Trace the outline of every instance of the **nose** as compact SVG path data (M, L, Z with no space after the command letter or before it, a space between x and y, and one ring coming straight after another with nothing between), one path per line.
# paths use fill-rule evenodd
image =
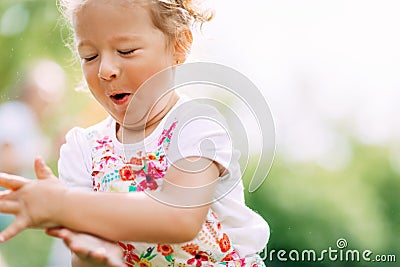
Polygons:
M101 59L98 75L100 79L108 81L111 80L118 78L120 74L120 70L117 63L113 58L112 56L103 55Z

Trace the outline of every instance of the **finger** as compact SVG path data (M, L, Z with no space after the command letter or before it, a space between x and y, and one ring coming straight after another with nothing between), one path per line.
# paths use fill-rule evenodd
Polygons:
M22 231L27 228L27 223L22 220L18 219L17 219L12 223L4 230L0 233L0 243L4 242L10 239L15 236Z
M71 245L73 241L76 237L76 233L66 228L61 228L57 230L55 230L54 234L58 235L55 237L58 237L62 239L67 247L69 247L72 251Z
M92 258L97 261L102 262L106 262L107 260L106 253L106 249L104 247L101 247L91 250L89 254L91 258Z
M55 176L49 166L45 164L45 163L41 157L37 157L34 162L34 167L36 175L38 179L42 179L55 178Z
M84 260L94 260L98 262L105 260L105 249L100 247L93 248L93 244L87 243L83 234L77 234L77 235L71 238L71 243L70 241L69 247L73 253L74 253L80 258Z
M114 251L107 251L104 247L100 247L98 248L89 250L85 249L82 249L76 252L72 250L75 254L78 257L83 260L97 263L98 266L102 266L113 267L125 267L126 265L124 264L123 257L122 253L117 253Z
M120 256L118 255L110 255L106 258L106 262L105 260L107 266L114 266L116 267L125 266L122 254Z
M1 200L0 203L0 213L15 214L17 214L20 210L20 206L19 202L10 200Z
M53 237L60 238L62 238L61 239L67 235L66 233L67 229L62 227L58 227L54 228L47 228L45 231L46 234Z
M4 199L5 197L9 196L12 191L10 190L3 190L5 191L0 191L0 199Z
M83 245L78 242L71 239L68 245L68 246L72 252L74 252L78 257L82 259L89 258L91 252L89 248Z
M5 173L0 173L0 186L8 189L15 190L19 189L21 187L29 182L30 180L20 176L12 175Z
M112 266L116 267L120 266L124 266L123 255L122 250L118 247L114 246L116 247L109 247L108 250L104 247L100 247L95 249L91 251L91 256L92 258L97 260L97 261L105 263L106 266Z

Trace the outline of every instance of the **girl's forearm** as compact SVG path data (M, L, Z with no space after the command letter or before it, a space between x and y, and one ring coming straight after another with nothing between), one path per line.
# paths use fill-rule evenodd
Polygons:
M59 211L55 216L62 226L70 228L74 230L88 233L112 240L117 240L143 242L164 242L175 243L188 241L194 238L201 226L202 219L206 214L208 207L188 208L175 207L159 202L144 192L128 193L111 193L85 192L73 190L68 190L62 201L62 206Z
M166 174L161 191L126 193L83 192L70 189L62 196L66 199L61 201L62 209L58 215L54 216L54 220L61 219L59 223L63 226L79 231L97 235L110 240L133 241L140 242L177 243L192 240L201 228L214 196L216 182L219 176L219 168L207 159L196 159L198 172L184 172L177 168L171 167ZM187 161L179 161L179 166L189 170L194 168L186 167Z

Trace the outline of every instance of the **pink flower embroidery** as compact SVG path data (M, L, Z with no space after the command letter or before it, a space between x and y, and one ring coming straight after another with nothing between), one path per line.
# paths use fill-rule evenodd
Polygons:
M163 170L157 166L156 166L155 162L151 161L149 161L147 165L147 172L152 178L156 179L163 178L165 174L164 175L164 170Z
M137 191L144 191L145 189L156 190L158 187L158 185L154 178L149 175L146 175L146 178L138 184L137 189Z
M176 121L173 123L172 124L168 130L164 129L161 135L159 140L158 145L159 146L168 138L167 142L169 142L172 136L174 128L175 128L178 122Z
M112 144L112 141L110 137L106 136L105 137L99 140L95 140L97 141L95 142L99 144L95 147L97 151L98 150L104 148L106 148L106 151L110 151L112 147L111 142Z
M209 260L209 256L206 252L202 251L198 251L194 256L194 257L188 260L187 263L187 264L192 265L196 264L196 267L200 267L202 266L202 262L208 262Z

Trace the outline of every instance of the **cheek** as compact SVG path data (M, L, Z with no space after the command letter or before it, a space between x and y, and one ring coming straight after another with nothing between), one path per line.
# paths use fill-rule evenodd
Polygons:
M94 84L97 80L97 72L93 66L83 66L82 69L83 74L86 81L88 85Z

